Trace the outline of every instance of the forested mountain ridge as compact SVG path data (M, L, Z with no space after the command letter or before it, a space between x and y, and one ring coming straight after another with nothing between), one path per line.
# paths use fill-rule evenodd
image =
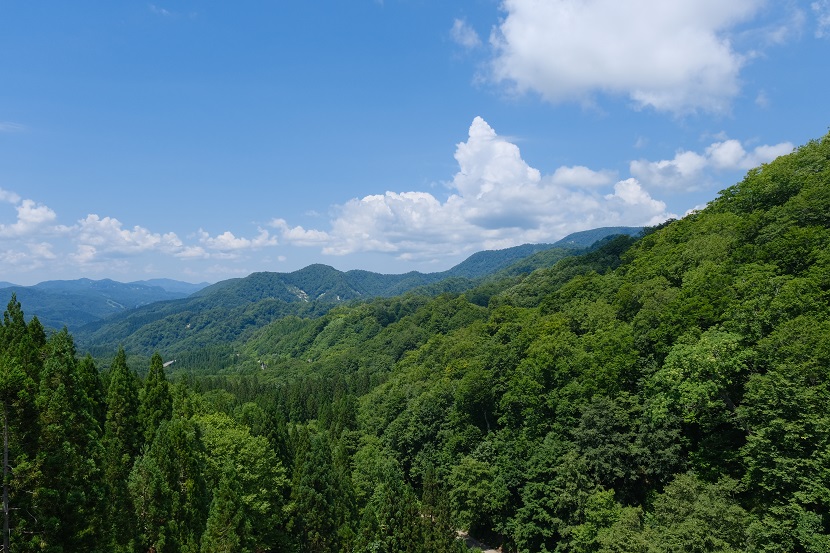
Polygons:
M0 393L10 434L10 494L14 550L128 551L461 552L454 530L461 528L507 552L631 552L683 551L818 552L830 549L830 178L830 134L750 172L701 211L650 230L641 238L616 237L585 255L566 257L551 267L484 282L470 290L431 297L412 294L338 306L314 318L285 317L263 326L233 345L233 362L216 374L193 372L168 385L160 356L152 356L147 377L139 381L121 350L99 380L91 357L77 361L71 337L64 331L47 338L37 319L27 324L17 303L10 303L0 330Z
M631 227L608 227L570 234L555 244L529 244L501 250L479 252L447 271L431 273L382 274L358 270L343 272L319 263L290 273L258 272L243 278L231 279L203 288L185 300L161 302L146 306L74 329L75 336L82 348L97 355L109 355L121 344L133 352L149 356L153 351L160 350L179 358L184 354L210 349L227 356L231 342L245 338L258 328L288 315L317 316L340 303L382 297L389 297L411 292L423 295L435 295L445 292L459 292L473 288L481 279L528 273L539 267L546 267L565 257L578 254L588 240L622 234L637 234L643 229Z

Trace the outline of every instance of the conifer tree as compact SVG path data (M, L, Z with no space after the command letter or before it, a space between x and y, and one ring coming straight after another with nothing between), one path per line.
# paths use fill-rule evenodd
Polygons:
M77 363L72 338L65 329L50 338L47 344L36 403L39 427L38 446L32 477L32 511L38 522L33 536L39 550L54 551L95 551L101 531L101 509L103 493L100 469L100 430L83 391L78 385Z
M246 515L239 492L240 486L234 467L226 467L218 486L214 493L211 503L205 531L201 541L201 553L247 553L251 551L251 522Z
M139 420L143 434L143 444L150 444L161 422L165 420L169 420L172 416L173 403L168 383L165 376L162 358L157 351L151 358L149 371L145 380L144 388L141 397L139 412Z
M88 402L89 408L99 426L100 433L102 436L106 417L107 407L105 393L99 372L91 355L87 354L84 358L79 361L77 365L77 382L80 390L86 401Z
M107 408L104 431L104 456L105 480L108 501L107 508L107 520L109 524L110 545L113 551L126 551L134 537L135 530L132 513L132 506L127 488L127 482L134 460L138 453L139 434L138 429L138 395L134 375L127 366L125 351L120 347L111 367L107 399Z
M298 434L297 453L291 487L290 517L288 531L296 539L296 550L313 553L333 553L340 549L338 530L338 519L336 489L335 473L333 469L331 448L325 435L312 433L307 429L299 429Z
M0 324L0 402L2 406L3 446L4 468L3 472L4 550L8 550L9 531L12 527L16 538L32 531L35 521L30 514L32 495L29 475L33 469L38 434L37 415L34 399L37 393L39 376L42 365L41 349L46 340L43 328L35 317L27 326L20 303L13 294Z
M177 418L162 422L150 447L136 462L129 479L129 487L133 500L140 533L140 550L161 553L197 553L200 549L200 538L204 534L209 504L209 496L204 478L204 462L205 454L197 426L190 421Z

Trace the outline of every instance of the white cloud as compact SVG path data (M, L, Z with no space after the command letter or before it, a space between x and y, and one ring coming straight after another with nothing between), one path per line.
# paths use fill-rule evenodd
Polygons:
M0 201L9 203L13 204L17 204L21 199L19 195L11 191L4 190L3 188L0 188Z
M17 219L15 223L7 225L0 223L0 236L5 237L22 237L33 234L56 219L56 215L54 211L46 206L35 203L32 199L26 199L20 200L19 196L13 193L0 190L0 198L10 203L16 203Z
M73 258L78 262L84 264L109 258L135 254L151 251L157 251L169 254L176 254L182 250L183 244L176 234L171 232L163 234L152 232L142 226L135 226L131 229L124 229L120 220L110 217L101 217L96 214L89 214L86 218L82 219L73 227L64 227L63 231L71 236L72 240L77 243L77 248Z
M647 185L671 189L682 189L691 190L700 189L705 184L702 179L708 160L702 155L689 151L679 151L672 160L662 160L654 162L641 159L630 162L630 171L632 175Z
M763 0L673 0L631 0L624 2L616 0L504 0L501 8L508 14L490 36L496 54L492 62L492 78L498 82L511 82L519 93L534 91L550 102L578 100L586 103L597 92L629 96L637 106L678 113L700 110L724 112L740 89L739 73L746 61L745 56L734 49L727 35L736 25L754 16L763 4Z
M747 170L772 160L782 155L791 153L795 146L791 143L785 142L774 145L763 145L755 147L752 151L747 152L738 140L727 140L726 141L713 143L706 150L707 157L711 160L712 164L716 169L729 170Z
M750 151L746 150L739 140L723 138L719 141L712 143L702 154L683 150L678 151L673 159L656 161L635 160L630 163L630 173L648 187L690 191L702 189L710 183L711 179L710 171L744 171L771 161L777 157L790 153L794 147L792 143L784 142L773 145L760 145Z
M639 182L634 178L630 178L623 181L617 182L614 186L614 192L605 196L605 199L610 202L619 204L624 207L618 211L621 212L626 211L629 217L634 213L642 220L651 216L644 224L647 225L656 225L666 219L666 205L664 202L651 198L649 194L641 187Z
M388 192L351 200L339 207L328 231L292 227L282 219L276 219L271 225L279 230L283 242L299 245L319 245L326 254L341 255L367 251L389 253L401 259L424 261L484 249L502 248L524 243L535 243L555 240L570 232L599 226L652 224L670 217L663 202L654 199L633 179L617 183L611 194L602 194L598 189L613 183L613 173L606 171L594 171L582 166L562 167L551 175L544 176L524 160L517 146L496 133L482 118L477 117L470 126L468 140L457 145L455 156L459 169L449 184L452 194L443 202L426 191Z
M324 244L330 240L328 233L317 230L307 230L301 226L290 227L284 219L279 218L274 220L268 225L279 230L282 234L283 239L288 242L296 245L305 246L311 246Z
M176 257L184 259L206 259L210 257L207 251L203 248L199 246L188 246L183 248L178 252L174 254Z
M811 8L816 16L817 22L817 27L814 35L818 38L822 38L830 36L830 0L819 0L811 4Z
M572 167L561 167L557 169L551 177L551 182L556 185L567 186L590 187L606 186L614 182L616 178L616 172L607 170L595 171L583 166L574 166Z
M90 214L70 225L61 224L54 210L31 199L25 199L15 192L0 188L0 203L12 204L17 213L14 222L0 222L0 262L20 274L40 270L47 266L68 271L79 271L83 274L102 273L110 276L116 272L134 272L133 264L146 262L151 255L161 254L187 262L211 259L243 259L246 251L253 251L278 244L277 238L262 228L254 238L238 237L228 231L214 237L201 230L185 244L174 232L154 232L142 226L125 227L117 218Z
M27 244L32 255L38 259L51 260L57 259L58 256L53 252L53 245L45 242L41 242L37 243L33 243Z
M255 237L251 239L242 237L236 237L232 232L227 231L212 238L206 231L200 229L199 234L199 239L201 243L206 245L208 248L222 252L230 252L242 250L257 249L269 246L276 246L278 242L276 237L270 235L268 231L264 229L259 229L259 234Z
M454 42L455 42L466 49L473 49L482 45L482 41L476 31L463 19L455 19L452 27L450 31L450 35Z

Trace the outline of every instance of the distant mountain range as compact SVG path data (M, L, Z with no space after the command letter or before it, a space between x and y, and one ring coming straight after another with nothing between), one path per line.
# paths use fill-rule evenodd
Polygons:
M64 326L73 329L92 322L101 320L115 314L160 301L184 298L208 285L208 283L194 284L166 279L125 283L117 282L109 279L97 280L83 278L74 280L56 280L42 282L33 286L21 286L12 284L8 286L0 286L0 294L4 307L7 300L14 293L22 305L28 318L36 314L43 325L50 328L60 328Z
M416 290L429 295L445 292L461 292L492 275L509 276L528 273L537 268L551 265L562 258L580 253L598 241L618 234L637 235L643 230L639 227L606 227L572 234L553 244L528 244L505 249L479 252L447 271L432 273L413 272L389 275L360 270L342 272L327 265L315 264L290 273L258 272L243 278L230 279L213 284L194 284L166 279L120 283L107 279L98 281L87 279L44 282L31 287L16 286L0 287L0 300L15 293L28 318L34 315L48 328L69 327L78 342L92 348L122 343L142 352L174 343L183 348L196 348L234 339L247 329L290 314L303 315L320 314L341 302L393 296Z

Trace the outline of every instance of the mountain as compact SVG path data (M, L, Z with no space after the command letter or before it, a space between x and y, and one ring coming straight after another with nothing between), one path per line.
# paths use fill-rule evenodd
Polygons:
M5 281L0 281L0 290L4 288L12 287L16 287L20 285L15 284Z
M133 284L156 287L159 287L169 292L180 294L190 295L210 285L210 283L206 282L195 284L171 279L161 278L153 279L132 282L128 284Z
M620 226L616 227L604 227L572 233L552 244L553 247L570 247L587 248L600 241L610 236L618 235L637 236L643 232L643 227L627 227Z
M21 304L25 306L25 311L29 317L36 315L42 324L48 328L58 329L66 326L70 329L75 329L83 325L102 320L112 315L155 302L183 298L190 294L165 290L164 288L137 283L124 284L109 279L97 280L84 278L75 280L56 280L42 282L33 286L13 286L0 289L0 293L7 299L14 293Z
M246 277L226 280L204 287L185 299L142 306L104 320L95 320L74 331L80 347L103 354L119 344L147 356L160 347L176 353L227 344L250 334L257 328L287 315L315 316L345 302L395 296L409 292L433 296L445 292L460 293L473 287L481 280L520 264L510 275L526 274L537 268L549 266L561 259L582 252L579 245L592 237L606 238L624 232L638 232L642 229L611 227L570 235L565 246L549 244L528 244L501 250L478 252L447 271L432 273L381 274L360 270L343 272L324 264L314 264L291 273L257 272Z

